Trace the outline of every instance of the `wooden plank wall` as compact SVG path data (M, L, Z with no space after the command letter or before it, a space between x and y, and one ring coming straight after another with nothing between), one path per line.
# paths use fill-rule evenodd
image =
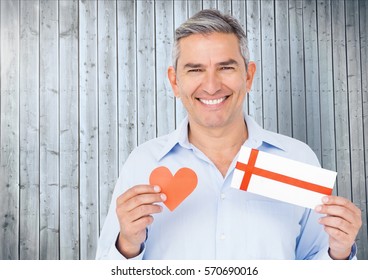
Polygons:
M174 29L189 16L204 8L216 8L235 15L247 31L251 58L258 66L253 89L244 107L265 128L289 135L308 143L316 153L324 167L338 171L338 180L335 192L352 200L363 212L363 226L358 237L358 258L368 259L367 220L368 154L368 2L364 0L286 0L282 1L198 0L145 1L95 0L1 0L0 5L0 119L0 259L93 259L99 234L108 210L112 191L120 168L133 148L149 139L172 131L186 114L179 100L174 99L165 73L171 62L171 51Z

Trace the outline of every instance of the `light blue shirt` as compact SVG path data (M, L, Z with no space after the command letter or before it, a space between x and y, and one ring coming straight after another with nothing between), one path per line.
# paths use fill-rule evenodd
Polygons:
M148 184L150 174L157 166L166 166L173 174L182 167L188 167L194 170L198 177L198 184L194 191L172 213L163 205L164 211L154 215L154 222L147 230L147 237L140 254L134 259L189 259L193 260L204 259L330 259L328 252L328 237L323 228L318 222L320 215L309 209L274 200L230 187L232 177L237 157L235 157L225 177L205 155L188 141L188 119L186 118L176 130L170 134L146 142L133 151L123 166L113 194L112 201L99 241L96 259L124 259L115 246L119 231L119 225L115 210L117 197L134 185ZM262 129L251 117L245 116L248 132L248 138L244 144L245 146L318 166L319 162L312 150L305 144L297 140Z

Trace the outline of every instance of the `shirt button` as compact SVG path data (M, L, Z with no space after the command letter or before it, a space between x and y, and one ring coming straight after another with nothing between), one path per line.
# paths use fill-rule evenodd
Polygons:
M225 234L221 234L220 238L221 240L225 240L226 238Z
M223 193L221 193L221 198L223 201L226 197L227 196Z

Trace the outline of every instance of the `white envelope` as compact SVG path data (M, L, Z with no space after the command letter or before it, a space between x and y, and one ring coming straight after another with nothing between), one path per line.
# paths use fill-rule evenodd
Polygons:
M237 164L232 179L231 187L286 202L313 209L318 205L322 204L322 196L331 195L336 178L337 173L332 171L278 156L246 147L243 146L240 151Z

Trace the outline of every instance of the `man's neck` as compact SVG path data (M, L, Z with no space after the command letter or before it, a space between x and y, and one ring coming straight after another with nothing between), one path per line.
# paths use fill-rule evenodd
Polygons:
M245 141L248 137L247 127L243 116L243 118L231 123L231 125L225 127L209 128L199 127L196 123L189 122L189 129L188 133L189 141L206 155L217 167L223 176L225 176L231 163Z

